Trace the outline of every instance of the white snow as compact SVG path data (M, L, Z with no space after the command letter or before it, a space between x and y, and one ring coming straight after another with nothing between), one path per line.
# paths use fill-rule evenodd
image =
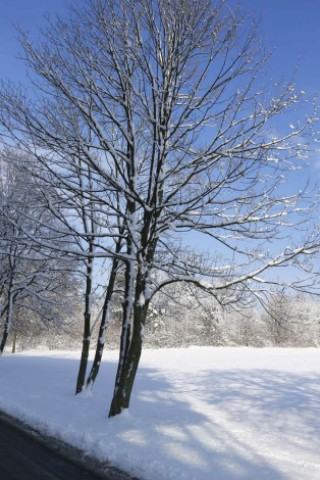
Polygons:
M146 350L143 354L130 411L108 421L107 414L115 373L117 352L107 352L92 396L73 394L78 366L78 355L71 352L58 353L33 351L14 355L6 354L0 358L0 409L27 422L43 432L55 436L80 448L102 461L107 460L144 480L317 480L320 475L320 349L273 349L192 347L187 349Z
M138 303L138 306L142 307L146 304L145 303L146 300L143 292L141 292L137 303Z

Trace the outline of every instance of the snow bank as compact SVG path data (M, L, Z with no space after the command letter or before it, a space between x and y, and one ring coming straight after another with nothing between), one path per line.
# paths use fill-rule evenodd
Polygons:
M107 415L116 367L116 352L106 352L101 372L92 396L84 395L75 397L73 393L78 366L78 358L74 352L57 353L33 351L21 354L3 356L0 360L0 409L27 422L48 435L54 436L83 450L101 461L108 461L144 480L258 480L314 480L320 477L320 349L268 349L192 347L188 349L148 350L144 352L130 411L108 421Z

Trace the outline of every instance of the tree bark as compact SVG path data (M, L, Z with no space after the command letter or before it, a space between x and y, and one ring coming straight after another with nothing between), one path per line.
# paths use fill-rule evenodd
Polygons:
M103 308L101 321L99 330L99 334L96 349L95 356L92 367L87 379L86 384L86 388L92 389L97 376L99 372L105 343L105 337L109 319L109 312L111 299L113 294L119 260L115 258L112 263L112 266L104 303Z
M5 322L3 334L0 346L0 354L2 354L4 350L12 325L13 307L13 297L12 288L12 284L10 281L8 296L8 306L6 316L6 320Z
M140 360L142 350L143 336L143 332L147 316L149 305L149 301L146 301L144 305L139 305L136 300L133 310L132 333L132 337L126 345L123 362L119 362L116 383L112 400L109 412L109 418L118 415L125 409L129 408L130 400L136 375ZM139 299L140 294L135 296L135 300ZM139 288L138 287L138 291L144 291Z
M88 361L89 355L90 344L91 326L91 307L92 285L92 271L93 257L89 257L87 266L86 277L85 309L84 316L84 329L80 362L79 370L77 378L76 389L76 394L80 393L83 389L85 382Z
M17 333L15 330L13 333L12 349L12 353L13 355L16 351L16 345Z
M1 342L0 349L0 354L2 354L4 350L7 340L8 336L8 332L5 330L4 330Z
M120 414L125 409L129 409L130 401L135 378L139 364L142 350L142 337L140 332L139 336L135 334L126 356L126 360L124 363L118 383L117 388L114 393L109 412L109 418Z

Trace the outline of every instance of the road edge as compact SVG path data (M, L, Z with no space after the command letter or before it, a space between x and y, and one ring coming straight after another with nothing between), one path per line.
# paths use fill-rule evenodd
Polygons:
M14 426L30 436L37 441L45 445L50 449L57 453L62 457L67 459L101 477L102 480L140 480L136 477L134 477L118 468L113 466L108 462L100 462L95 458L89 455L80 449L52 436L45 434L24 421L5 412L0 409L0 420L8 423Z

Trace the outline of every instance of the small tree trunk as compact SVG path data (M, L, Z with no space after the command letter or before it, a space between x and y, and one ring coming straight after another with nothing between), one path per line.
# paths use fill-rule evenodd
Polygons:
M94 360L89 374L86 381L86 388L91 390L92 389L97 376L99 372L105 343L105 338L108 321L108 315L109 311L108 306L105 301L104 308L106 304L107 309L103 308L102 317L100 326L99 331L99 335L96 348Z
M13 313L13 297L11 285L9 286L8 301L8 305L5 324L2 338L0 346L0 354L2 354L4 350L12 325Z
M77 380L76 389L76 394L80 393L83 390L85 379L87 367L89 355L90 345L90 337L86 337L88 338L83 338L82 345L82 349L81 354L80 363Z
M109 317L109 308L113 293L117 270L119 262L117 259L114 259L112 265L108 286L103 307L102 316L99 330L99 334L96 349L95 356L90 373L89 374L86 383L86 388L92 389L97 376L99 372L105 343L106 330L108 325Z
M8 336L8 332L5 330L4 330L0 346L0 354L2 354L4 350L7 340Z
M16 351L16 345L17 333L15 330L13 333L12 349L12 353L13 355Z
M85 301L84 324L84 329L80 362L79 370L77 378L76 389L76 394L80 393L83 389L85 382L87 368L89 355L90 346L91 324L91 308L92 286L92 271L93 257L89 257L87 268L86 277L86 288Z

